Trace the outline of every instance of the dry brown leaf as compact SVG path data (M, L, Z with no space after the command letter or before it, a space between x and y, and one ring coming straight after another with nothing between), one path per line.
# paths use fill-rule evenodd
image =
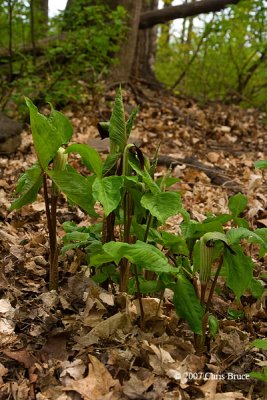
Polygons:
M214 400L239 400L237 399L244 400L250 400L249 398L245 397L244 396L242 393L238 392L226 392L224 393L217 393L214 398Z
M47 342L43 347L41 351L42 359L47 361L52 359L61 360L65 360L68 358L68 354L66 350L66 343L67 339L65 335L63 334L61 335L53 336L49 336Z
M90 362L89 367L89 371L88 376L84 378L73 382L62 390L67 391L73 390L77 392L81 395L83 400L113 400L120 399L121 388L120 384L118 380L114 380L104 365L94 356L90 355L89 358Z
M155 319L156 315L158 317L162 316L162 305L159 298L142 298L142 303L144 315L144 320L147 321ZM139 316L141 315L140 308L140 304L138 299L136 299L132 301L133 306L134 306L133 310L136 309L136 315Z
M124 332L124 333L128 333L132 327L129 316L124 313L120 312L101 322L92 329L87 335L80 337L76 337L76 341L80 344L86 347L98 342L100 338L101 339L105 339L110 338L116 331L120 330Z
M4 366L1 362L0 365L0 385L4 384L3 383L3 376L7 374L8 373L8 369L4 367Z
M143 373L143 376L140 377L140 372L139 374L133 373L131 373L129 381L125 382L123 386L123 393L126 394L129 399L133 399L134 400L142 397L149 388L151 386L154 384L155 378L154 374L152 373L148 370L146 370L146 374Z
M20 349L22 350L15 351L3 350L3 353L9 358L23 364L26 368L31 368L29 367L33 366L36 361L36 359L25 349Z
M217 379L209 379L206 383L199 387L199 388L202 392L204 395L205 400L214 400L216 393L217 386L219 382Z
M63 368L63 370L60 375L60 381L62 382L64 386L68 386L68 384L71 384L75 379L75 381L83 379L83 375L86 369L86 367L84 363L81 359L77 359L72 362L66 361L62 363L61 364L61 368Z

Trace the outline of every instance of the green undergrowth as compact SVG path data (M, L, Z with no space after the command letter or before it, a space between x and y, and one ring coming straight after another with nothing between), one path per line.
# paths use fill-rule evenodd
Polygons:
M131 143L131 132L138 109L134 109L128 119L125 118L121 89L119 87L110 121L99 123L98 127L101 136L110 136L110 151L104 162L95 149L85 144L68 144L72 136L72 126L64 115L52 109L49 118L42 115L30 100L26 99L30 114L32 134L37 157L37 162L20 177L16 191L19 197L12 202L11 210L19 209L25 205L36 201L38 193L43 186L50 245L50 266L49 283L50 289L58 290L58 256L59 248L56 231L56 212L58 195L63 192L71 205L75 204L91 217L97 218L97 223L82 228L71 222L63 223L65 234L61 251L65 254L67 250L80 248L84 251L92 279L105 288L118 287L121 292L126 292L139 299L141 320L144 316L142 298L149 295L162 297L166 288L173 290L173 301L177 314L186 321L195 335L196 350L200 353L204 351L208 339L207 330L213 337L218 329L218 321L211 311L211 304L219 276L223 278L227 287L232 291L237 301L247 292L259 299L263 293L262 281L254 277L254 261L247 251L247 242L257 250L260 259L267 251L267 228L251 230L248 223L242 216L247 207L247 199L241 192L228 199L228 213L217 215L208 215L203 222L193 221L183 206L180 192L172 189L172 185L177 182L169 169L162 178L156 178L158 150L151 161L136 145ZM70 153L78 153L88 173L82 174L67 161ZM176 227L177 235L168 231L165 224L168 218L179 214L183 221ZM97 214L95 204L101 205L102 212Z

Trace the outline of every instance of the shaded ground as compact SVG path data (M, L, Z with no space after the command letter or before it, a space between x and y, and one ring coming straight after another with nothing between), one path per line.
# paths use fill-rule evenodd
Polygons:
M266 292L258 302L249 295L243 296L239 304L223 283L219 282L221 295L214 298L212 307L220 322L220 329L206 354L197 357L192 344L193 337L189 328L175 313L168 292L157 315L158 299L149 298L145 300L146 327L140 329L136 301L122 294L114 295L97 287L87 275L83 253L70 251L66 256L60 256L61 282L59 294L47 292L48 247L43 198L18 212L8 212L17 178L35 161L30 132L29 128L23 132L22 144L18 152L11 157L0 157L1 173L0 248L2 265L0 279L1 298L0 303L0 399L76 400L125 399L264 399L264 384L249 378L243 374L266 367L266 353L250 347L248 342L266 336ZM138 87L133 94L131 90L124 92L125 108L128 113L138 101L140 110L133 133L134 139L146 153L152 156L161 141L159 175L164 174L167 164L177 159L173 174L182 180L174 188L182 191L184 206L196 220L202 221L206 214L227 212L227 197L240 191L248 196L249 205L245 214L252 228L267 226L266 172L254 169L253 161L266 158L266 116L255 111L215 103L202 108L190 100L183 100L143 87ZM107 144L99 142L96 126L97 121L108 120L116 91L110 91L104 97L92 100L92 104L80 108L74 107L64 110L72 121L75 130L74 141L93 144L105 155ZM68 219L85 226L93 221L76 208L70 208L62 197L58 214L60 237L64 234L60 224ZM255 257L255 276L266 272L266 264ZM180 221L179 217L167 220L166 229L175 232ZM243 318L229 319L229 310L243 311Z

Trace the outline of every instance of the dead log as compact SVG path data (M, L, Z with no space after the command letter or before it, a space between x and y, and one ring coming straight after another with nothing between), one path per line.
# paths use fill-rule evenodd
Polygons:
M158 24L163 24L169 21L181 18L184 18L212 12L217 12L232 4L237 4L240 0L205 0L192 3L186 3L182 5L167 7L159 10L151 11L141 14L139 29L145 29L150 28Z

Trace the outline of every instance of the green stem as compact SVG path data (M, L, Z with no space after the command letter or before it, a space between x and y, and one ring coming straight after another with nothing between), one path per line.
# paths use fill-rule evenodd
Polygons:
M149 217L148 215L146 230L144 236L144 242L147 242L149 231L153 218L151 214L149 212Z

